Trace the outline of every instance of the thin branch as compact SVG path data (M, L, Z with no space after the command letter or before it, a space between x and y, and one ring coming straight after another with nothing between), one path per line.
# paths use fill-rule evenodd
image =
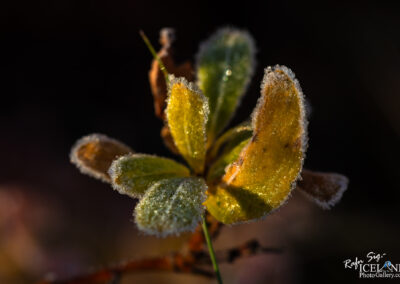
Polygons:
M192 274L209 278L214 278L216 274L210 269L201 268L198 266L211 266L210 257L206 250L193 252L189 251L186 255L178 253L167 256L146 259L134 260L101 269L87 274L81 275L65 280L43 280L37 284L76 284L99 283L117 283L123 275L135 272L150 271L160 271ZM243 257L249 257L262 254L279 253L283 252L282 248L262 247L257 240L252 240L240 246L221 251L216 251L216 258L221 263L231 263Z
M196 230L180 252L176 252L165 256L150 258L133 260L106 267L101 269L64 280L53 279L43 280L37 284L74 284L103 283L118 284L123 276L130 273L148 271L158 271L182 273L186 273L211 278L215 278L215 273L211 268L212 264L206 245L206 240L201 226L198 226ZM239 258L271 253L280 253L284 250L281 248L262 247L256 239L245 243L239 246L220 251L216 251L215 256L217 261L221 263L232 263ZM206 222L211 239L215 239L221 231L223 224L219 222L207 213Z
M159 66L165 77L165 80L168 86L169 79L168 77L169 75L167 70L161 59L159 57L153 46L148 38L142 30L140 30L139 33L147 47L151 53L154 59L158 61Z
M219 262L223 262L232 263L238 259L244 257L248 257L262 254L266 254L271 253L278 254L283 252L283 248L277 248L265 247L261 246L257 240L251 240L240 246L236 247L223 251L218 251L216 255Z
M198 226L195 232L194 232L189 240L186 245L188 250L193 254L200 253L204 252L206 240L201 226ZM206 222L208 227L208 231L210 235L211 239L213 239L217 238L223 226L223 224L219 222L208 213L206 215Z
M251 240L239 246L235 247L225 250L216 251L216 258L219 263L232 263L241 258L250 257L258 255L267 254L281 254L284 250L283 248L265 247L261 246L257 240ZM208 255L205 251L203 254L199 253L196 256L196 260L195 265L211 265L211 263Z
M86 274L63 280L43 280L37 284L76 284L99 283L113 283L115 277L134 272L145 271L160 271L182 273L187 273L199 275L210 278L214 277L213 273L211 272L194 267L193 259L184 256L180 254L172 254L174 255L153 258L136 260L131 261L108 267Z

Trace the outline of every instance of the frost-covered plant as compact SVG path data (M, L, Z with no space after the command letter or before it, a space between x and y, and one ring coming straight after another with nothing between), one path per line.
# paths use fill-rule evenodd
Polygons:
M194 230L202 219L205 210L221 223L230 224L259 220L284 204L301 176L304 180L297 186L324 208L328 208L338 200L347 186L347 179L342 175L317 173L302 170L307 144L307 125L303 93L292 71L284 66L267 67L261 85L261 94L250 120L223 132L236 110L254 71L255 51L253 40L247 32L232 28L225 28L219 30L200 46L196 61L195 82L187 82L193 79L190 63L175 66L170 53L173 34L169 29L163 30L161 40L163 46L157 56L145 36L144 38L155 57L150 74L150 81L155 100L156 114L166 122L161 134L169 148L182 156L186 164L158 156L134 153L129 147L104 135L92 134L78 141L71 151L71 161L85 173L110 183L118 192L140 200L134 211L135 222L142 232L159 236L164 236Z

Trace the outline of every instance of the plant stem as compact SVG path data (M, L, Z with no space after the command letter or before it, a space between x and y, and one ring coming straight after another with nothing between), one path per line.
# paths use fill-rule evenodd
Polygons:
M158 62L160 69L163 73L164 74L167 85L168 86L169 79L168 76L169 75L167 70L161 59L159 57L153 46L148 38L142 30L140 30L139 33L147 47L153 56L154 59Z
M208 230L206 222L205 217L206 216L202 215L202 226L204 234L209 252L211 261L216 275L217 280L219 284L223 284L218 265L215 254L212 244L210 236Z

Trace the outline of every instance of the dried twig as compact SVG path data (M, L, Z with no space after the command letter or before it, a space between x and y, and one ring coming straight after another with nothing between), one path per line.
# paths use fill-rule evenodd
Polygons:
M211 271L203 270L194 266L194 260L190 257L178 253L170 255L146 259L133 260L128 262L122 263L104 268L96 271L74 277L69 279L61 280L43 280L37 284L67 284L102 283L111 283L125 274L140 271L161 271L181 273L187 273L199 275L210 278L214 276Z
M37 284L73 284L96 283L118 283L120 278L124 275L130 273L144 271L160 271L180 273L186 273L214 279L215 275L211 268L211 262L207 251L204 247L204 238L200 227L198 228L189 240L184 248L182 253L175 253L165 256L146 259L133 260L128 262L122 263L104 268L87 274L77 276L73 278L64 280L43 280ZM232 263L238 259L244 257L248 257L260 254L273 253L281 253L283 249L277 248L272 248L262 247L257 240L252 240L240 246L225 250L216 252L216 256L219 262ZM216 234L222 226L220 223L210 225L210 233Z

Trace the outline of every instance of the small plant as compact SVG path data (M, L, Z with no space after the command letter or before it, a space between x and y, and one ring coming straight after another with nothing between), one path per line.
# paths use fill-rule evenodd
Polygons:
M247 32L232 28L225 28L219 30L200 46L194 75L190 62L176 66L170 54L174 37L172 29L164 29L161 33L162 48L157 54L145 35L141 34L154 57L149 77L154 98L156 115L166 122L161 134L166 144L173 152L182 156L186 164L166 158L145 154L134 153L129 147L118 141L99 134L93 134L80 139L71 150L71 161L84 173L109 183L118 192L139 200L133 215L138 228L145 233L162 237L195 230L201 222L205 238L197 238L197 243L192 240L190 251L196 260L187 260L193 268L199 255L192 252L199 252L205 239L217 278L222 283L210 237L214 237L222 224L233 224L259 220L283 205L296 187L314 200L323 208L329 208L339 200L348 183L347 178L339 174L317 173L302 169L307 143L307 124L303 93L292 71L284 66L267 67L261 85L261 94L250 120L224 132L246 90L254 71L255 51L253 40Z

